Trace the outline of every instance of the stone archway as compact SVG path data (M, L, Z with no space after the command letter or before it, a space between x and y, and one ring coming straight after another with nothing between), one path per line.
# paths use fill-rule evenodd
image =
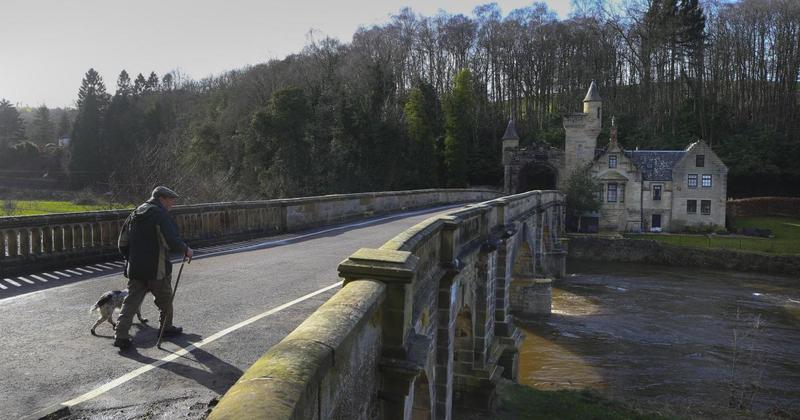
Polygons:
M517 186L515 193L520 193L532 190L553 190L557 189L558 183L558 171L555 167L543 162L532 162L525 165L519 172Z

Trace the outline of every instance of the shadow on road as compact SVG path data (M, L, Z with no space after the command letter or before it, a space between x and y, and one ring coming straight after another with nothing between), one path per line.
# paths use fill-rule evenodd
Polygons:
M220 395L227 391L244 373L238 368L199 348L195 348L179 359L184 361L172 361L161 364L157 367L194 381ZM203 339L198 334L183 334L182 336L166 339L161 343L164 348L164 356L171 352L175 345L184 348ZM120 355L143 364L152 364L160 360L141 354L133 347L130 349L118 352ZM158 330L154 328L146 328L155 331L155 335L148 331L146 342L139 333L134 340L134 345L143 348L155 347ZM195 364L202 365L205 369L191 366ZM140 346L144 342L149 343L145 346Z

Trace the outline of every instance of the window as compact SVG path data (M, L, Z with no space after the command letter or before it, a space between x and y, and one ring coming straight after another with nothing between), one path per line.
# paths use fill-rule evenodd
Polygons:
M616 168L617 166L617 156L615 155L609 155L608 158L608 167L611 168Z
M697 188L698 182L698 175L696 174L688 174L687 187L690 188Z
M601 117L601 108L598 107L597 110L597 118L600 119Z
M704 188L708 188L712 187L712 175L708 174L703 174L702 177L702 187Z
M697 200L687 200L687 210L686 210L688 214L696 214L697 212Z
M626 184L619 184L618 194L619 202L622 203L624 202L625 196L625 188Z
M652 199L655 201L661 201L662 185L653 185L652 188Z
M609 183L607 187L607 202L617 202L617 184L615 183Z
M704 167L705 156L703 155L696 155L696 167Z
M599 188L597 192L595 193L595 197L598 201L602 203L603 202L603 198L604 190L602 182L600 185L599 183Z
M701 214L706 215L710 215L711 213L711 201L709 200L701 200Z

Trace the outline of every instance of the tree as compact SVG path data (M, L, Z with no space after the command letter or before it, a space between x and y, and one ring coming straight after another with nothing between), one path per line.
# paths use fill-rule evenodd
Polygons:
M284 197L289 196L302 195L309 186L305 184L308 172L309 141L306 137L306 126L310 112L307 100L302 90L298 88L288 88L274 93L267 108L257 112L253 118L253 126L259 137L248 147L249 162L263 167L258 176L262 191Z
M174 89L174 78L172 74L170 73L166 73L162 78L162 90L166 91L170 91Z
M145 92L146 90L147 81L141 73L139 73L134 81L133 92L135 95L139 95Z
M8 100L4 99L0 99L0 153L5 149L24 139L24 125L16 108Z
M134 93L134 89L131 83L130 77L126 70L123 69L120 73L117 80L117 89L114 96L120 96L125 97L129 96Z
M452 92L448 98L445 110L445 160L448 171L447 185L451 187L463 187L467 185L468 177L467 161L471 153L474 142L474 94L472 88L472 75L468 69L462 69L455 78Z
M577 219L578 223L578 230L580 230L580 220L583 213L597 211L601 204L599 198L600 184L592 177L589 166L577 168L569 177L567 181L566 198L566 210L569 216Z
M155 72L151 72L145 84L145 91L152 92L159 90L159 79L156 73Z
M440 113L440 107L438 99L432 86L426 83L421 83L411 90L407 101L404 107L404 114L407 131L411 141L411 158L409 165L413 166L412 174L414 185L416 188L441 184L438 176L441 171L437 168L438 164L435 151L436 141L441 125L437 120Z
M32 124L33 134L31 139L35 144L42 145L53 142L55 137L53 125L50 119L50 111L44 104L40 107L36 109L34 120Z
M82 82L78 95L78 114L73 129L70 145L71 158L69 168L71 176L78 185L87 185L102 180L107 169L106 163L107 149L101 140L101 132L103 117L110 99L101 76L93 69L89 69Z

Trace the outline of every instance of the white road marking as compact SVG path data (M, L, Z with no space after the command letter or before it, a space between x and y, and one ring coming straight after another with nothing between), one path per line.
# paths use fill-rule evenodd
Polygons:
M30 275L30 277L31 277L45 283L47 282L47 279L44 278L37 275Z
M78 267L75 269L86 273L87 273L91 274L95 272L95 270L90 270L84 267Z
M64 273L60 271L55 271L53 272L61 276L69 278L70 276L71 278L71 275Z
M296 299L231 326L208 337L197 343L194 343L148 365L143 366L113 380L82 395L71 400L61 403L61 405L71 407L94 398L145 373L171 361L188 354L192 351L223 337L228 334L255 322L263 318L273 314L332 289L341 286L341 281Z
M21 284L9 278L5 278L4 280L9 283L17 287L21 287Z
M85 274L74 270L68 269L63 270L65 271L75 275L82 275Z
M4 290L8 288L8 287L1 283L0 284L0 290Z
M27 277L18 276L17 279L21 280L30 284L35 284L34 282L26 278Z
M115 266L119 268L124 267L124 265L123 263L115 262L109 262L105 264L107 264Z
M48 273L40 273L53 279L54 279L58 280L59 278L58 276Z

